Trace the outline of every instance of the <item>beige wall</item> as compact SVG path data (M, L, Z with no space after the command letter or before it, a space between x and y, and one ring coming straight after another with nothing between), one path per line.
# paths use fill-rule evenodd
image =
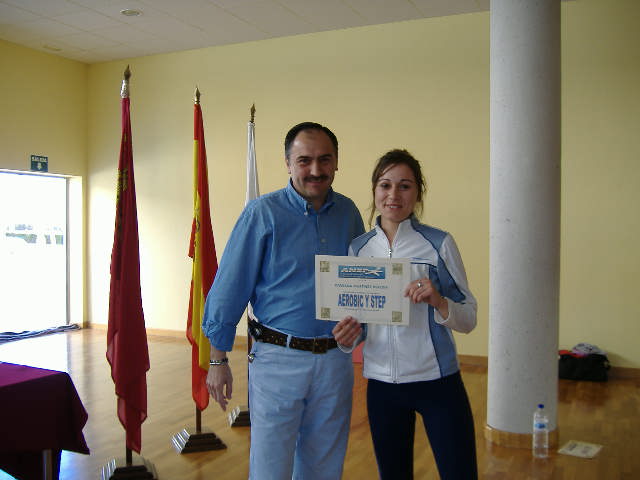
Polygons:
M86 174L87 118L87 65L74 61L39 52L0 40L0 168L20 170L30 170L30 154L44 155L49 157L49 172L82 176Z
M192 215L192 101L195 84L201 89L209 165L214 232L220 254L243 204L245 193L246 126L252 102L256 104L256 138L261 192L282 188L288 179L284 163L282 141L287 130L294 124L308 119L329 125L341 139L336 189L352 196L365 215L370 200L368 180L375 158L392 147L406 147L423 161L431 186L424 218L453 232L461 246L477 296L487 298L488 206L488 15L464 15L451 18L332 32L135 59L92 66L89 72L89 170L91 251L90 284L92 321L106 322L109 255L112 239L113 198L119 118L118 93L123 70L129 62L132 70L132 120L140 235L143 246L141 261L145 315L148 325L163 329L180 329L185 322L191 268L186 254ZM466 352L478 354L486 353L487 315L485 306L477 334L459 339Z
M208 156L214 233L220 255L245 198L246 125L251 104L256 103L256 140L261 192L282 188L287 180L281 145L287 129L298 121L313 120L329 125L340 138L340 165L334 188L353 197L366 218L369 201L368 179L374 159L389 148L406 147L421 160L430 186L423 220L452 232L460 247L473 291L480 301L478 328L469 335L457 335L460 354L487 355L488 327L489 13L480 13L345 30L133 59L89 66L86 87L88 114L87 154L89 319L95 323L106 323L109 280L108 270L113 231L114 191L120 130L119 87L126 63L132 66L132 122L141 247L141 274L146 322L150 328L182 330L186 322L190 269L187 253L192 200L192 100L195 84L201 88ZM614 365L640 368L640 355L634 345L640 336L639 308L633 300L640 262L633 239L640 234L640 217L634 209L640 202L639 137L640 34L631 20L640 16L640 4L633 0L563 2L563 85L562 231L560 347L568 348L583 340L606 349ZM0 54L15 57L25 55L50 64L56 58L0 43ZM3 152L24 156L28 146L5 136L3 128ZM62 69L78 83L84 82L84 69L69 61ZM57 102L50 87L40 94L53 119ZM29 90L14 86L11 101ZM11 123L10 114L3 107L0 122ZM83 140L73 140L67 148L83 149ZM49 137L48 127L33 129L41 137ZM0 168L18 168L1 156ZM72 133L73 126L59 126ZM30 125L25 115L22 127Z
M640 257L637 246L640 233L640 162L640 30L636 24L640 14L640 1L603 1L575 1L563 6L562 108L563 112L561 293L560 346L571 347L575 339L595 343L607 350L613 365L640 367L640 355L636 347L640 334L640 304L636 300L639 283Z
M83 267L85 236L83 222L85 198L83 186L87 165L87 78L88 66L82 63L39 52L0 40L0 169L30 171L30 154L48 156L48 173L71 176L69 194L73 202L69 214L70 229L69 234L70 256L69 268L70 300L69 316L71 322L81 324L87 318L85 290L86 279ZM9 208L2 204L1 209Z

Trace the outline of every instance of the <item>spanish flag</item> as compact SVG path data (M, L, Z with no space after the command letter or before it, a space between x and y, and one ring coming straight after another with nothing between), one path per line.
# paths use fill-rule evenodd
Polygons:
M217 269L217 260L210 216L206 152L205 144L202 113L199 101L199 94L197 90L194 108L194 205L192 227L189 248L189 255L192 259L192 274L188 318L186 335L192 346L192 395L198 409L203 410L208 406L209 394L206 385L206 378L209 366L210 346L209 341L202 331L201 326L204 310L206 297L213 282Z
M111 373L116 392L118 417L126 432L126 447L138 453L141 451L141 426L147 416L147 396L146 373L150 367L145 325L141 297L139 243L131 132L129 88L129 68L127 67L121 93L122 119L122 134L118 170L115 227L110 271L111 275L106 357L111 367Z

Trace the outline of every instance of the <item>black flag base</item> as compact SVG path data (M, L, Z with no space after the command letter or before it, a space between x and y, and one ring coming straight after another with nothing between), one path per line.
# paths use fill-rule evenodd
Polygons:
M228 419L230 427L246 426L250 426L250 414L248 406L236 406L228 415Z
M199 431L198 429L184 429L180 432L176 433L172 438L172 443L175 449L180 453L188 453L223 449L227 448L220 438L215 435L210 429L204 428Z
M133 460L128 463L125 458L115 458L111 460L101 468L101 480L133 480L144 479L157 480L157 474L154 465L142 457L136 456Z

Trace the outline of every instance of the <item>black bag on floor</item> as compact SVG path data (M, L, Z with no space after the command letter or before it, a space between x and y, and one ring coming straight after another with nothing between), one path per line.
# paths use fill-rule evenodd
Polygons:
M559 365L559 378L563 379L597 381L607 381L608 377L607 371L610 367L608 359L606 355L594 353L583 356L576 356L571 353L560 354Z

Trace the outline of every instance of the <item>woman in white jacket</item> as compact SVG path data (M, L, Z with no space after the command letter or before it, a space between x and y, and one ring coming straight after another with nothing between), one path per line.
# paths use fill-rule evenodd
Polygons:
M370 426L380 478L397 480L413 478L413 446L416 412L422 417L440 475L443 480L477 478L477 467L473 418L466 391L460 375L452 329L466 334L475 327L477 303L468 286L464 266L454 239L446 232L420 223L415 215L421 212L425 183L418 161L405 150L391 150L379 159L372 175L373 204L379 215L374 229L354 240L350 248L351 256L411 258L411 281L403 293L412 300L409 326L364 325L364 329L354 317L347 317L339 322L333 330L334 336L343 349L347 351L365 340L363 375L368 378L367 403Z

